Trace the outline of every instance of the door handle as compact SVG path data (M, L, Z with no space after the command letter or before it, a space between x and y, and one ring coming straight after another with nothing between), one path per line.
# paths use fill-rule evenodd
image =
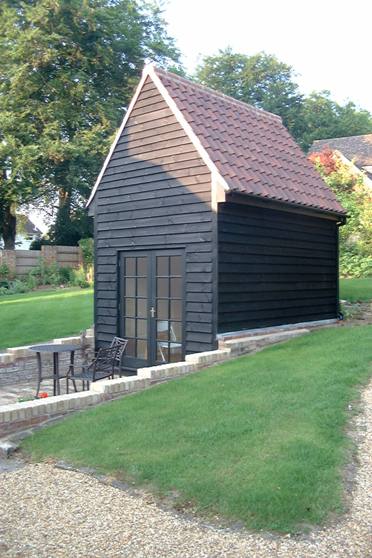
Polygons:
M153 307L151 307L150 310L151 317L154 318L155 316L155 308Z

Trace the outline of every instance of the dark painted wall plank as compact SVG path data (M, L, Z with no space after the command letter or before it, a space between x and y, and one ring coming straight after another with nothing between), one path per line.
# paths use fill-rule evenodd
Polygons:
M237 331L245 329L332 318L337 316L337 244L336 225L333 221L276 210L237 204L227 202L219 205L218 224L219 252L219 281L218 328L219 332Z

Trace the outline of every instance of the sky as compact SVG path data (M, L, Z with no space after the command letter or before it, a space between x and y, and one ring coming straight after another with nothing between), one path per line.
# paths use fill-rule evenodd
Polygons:
M314 90L330 90L332 98L341 104L349 100L372 112L372 51L371 44L372 0L354 0L350 2L339 0L313 0L304 2L300 0L196 0L166 0L164 17L168 23L169 34L176 39L177 45L183 54L183 62L188 71L192 72L205 55L215 54L219 49L229 46L235 51L249 55L262 51L275 55L281 60L294 68L301 91L307 94Z

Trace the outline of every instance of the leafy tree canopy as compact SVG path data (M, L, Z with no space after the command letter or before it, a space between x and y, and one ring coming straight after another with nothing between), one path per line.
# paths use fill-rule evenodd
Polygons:
M342 106L331 99L329 90L321 92L314 92L304 99L302 112L302 116L304 124L304 131L301 139L302 143L305 147L310 147L314 140L357 135L371 133L372 131L372 116L367 110L359 109L351 100Z
M152 5L134 0L2 0L0 7L0 180L0 232L7 240L9 232L3 226L18 205L39 197L52 204L59 197L59 213L53 230L54 240L60 243L76 243L82 235L81 224L90 229L80 211L88 195L114 133L122 117L145 61L151 59L164 66L178 62L178 53L166 31L159 9Z

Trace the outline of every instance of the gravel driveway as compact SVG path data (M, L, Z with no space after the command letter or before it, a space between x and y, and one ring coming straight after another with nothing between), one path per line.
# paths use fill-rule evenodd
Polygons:
M362 434L358 457L360 465L358 469L351 510L337 525L300 538L279 537L218 529L159 508L151 496L137 496L102 483L90 476L80 473L62 470L47 464L32 464L0 475L0 557L37 558L109 558L113 557L158 558L177 557L181 558L228 557L270 558L274 557L297 558L336 558L340 557L365 558L372 557L372 492L371 487L372 467L372 382L363 397L365 412L357 417L357 430Z

